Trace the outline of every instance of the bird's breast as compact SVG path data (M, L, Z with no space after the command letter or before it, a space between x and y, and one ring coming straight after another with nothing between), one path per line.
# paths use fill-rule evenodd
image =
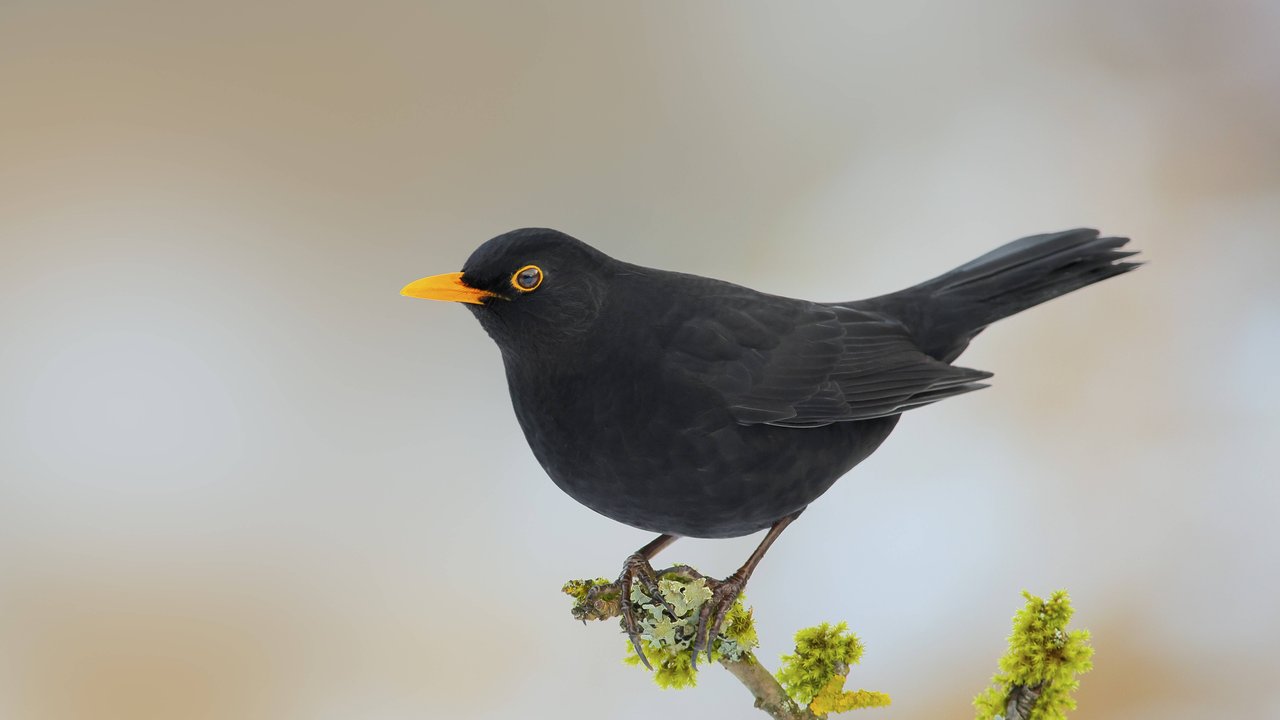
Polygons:
M514 410L533 452L556 485L580 503L615 520L650 531L700 537L727 537L749 534L808 504L882 441L894 423L876 421L802 429L736 423L716 392L675 372L621 360L608 367L526 373L507 371Z

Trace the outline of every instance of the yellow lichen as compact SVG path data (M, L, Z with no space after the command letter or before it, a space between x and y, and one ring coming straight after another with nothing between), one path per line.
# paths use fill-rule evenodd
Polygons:
M809 705L809 709L816 715L823 716L833 713L838 713L856 709L889 706L890 697L884 693L864 690L848 691L843 690L847 675L834 675L818 693Z

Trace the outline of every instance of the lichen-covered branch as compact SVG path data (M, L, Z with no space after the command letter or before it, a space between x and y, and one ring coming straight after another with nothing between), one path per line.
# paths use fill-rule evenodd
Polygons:
M776 676L763 667L752 651L758 644L752 611L744 607L740 596L711 642L710 654L751 692L756 706L776 720L820 720L830 714L862 708L888 706L889 696L868 690L846 691L844 686L851 667L859 662L865 648L843 622L833 626L826 623L797 631L794 654L784 656ZM1067 711L1076 708L1071 693L1079 686L1078 676L1092 668L1088 631L1065 629L1073 613L1066 591L1057 591L1045 600L1025 592L1026 605L1015 614L1008 652L1000 659L993 685L973 700L978 720L1065 720ZM683 565L661 572L657 586L662 598L653 598L633 586L630 599L623 599L616 583L603 579L571 581L562 590L574 598L573 616L580 620L604 620L622 616L622 602L631 601L633 613L641 617L641 648L654 667L654 681L663 688L685 688L697 683L690 647L701 605L712 596L702 575ZM632 645L628 642L626 663L642 665Z
M783 665L776 677L763 667L751 650L759 644L752 614L739 597L727 614L724 623L709 643L711 658L721 664L753 694L755 706L777 720L817 720L831 714L862 708L889 705L887 694L863 690L847 691L843 689L850 667L858 662L864 649L857 637L847 631L845 624L816 626L797 632L795 654L783 657ZM581 621L602 620L622 616L622 603L629 600L640 626L640 646L654 671L654 681L663 688L692 687L697 680L690 647L702 604L712 597L704 576L683 565L660 572L657 586L662 598L649 597L642 589L633 585L630 598L623 600L618 584L604 579L571 581L564 586L564 592L574 598L573 616ZM637 667L643 663L629 642L624 661Z

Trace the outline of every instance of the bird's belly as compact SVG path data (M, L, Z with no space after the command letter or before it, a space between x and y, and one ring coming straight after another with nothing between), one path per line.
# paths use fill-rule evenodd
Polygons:
M678 401L663 403L661 398L637 399L632 412L618 412L615 403L596 413L584 405L556 408L516 403L517 415L536 457L555 483L578 502L614 520L649 531L695 537L732 537L750 534L813 502L841 476L880 445L895 425L897 417L800 429L762 425L744 426L733 421L726 412L680 413Z

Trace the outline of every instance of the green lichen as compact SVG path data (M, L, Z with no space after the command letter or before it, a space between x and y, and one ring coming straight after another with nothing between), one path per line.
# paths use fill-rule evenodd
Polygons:
M575 618L582 621L603 619L618 615L619 602L618 593L614 583L604 578L571 580L562 587L561 591L575 599L571 612ZM592 590L596 590L593 597Z
M997 720L1003 717L1010 692L1016 686L1040 689L1040 694L1027 720L1065 720L1067 711L1075 709L1076 704L1071 694L1079 685L1077 676L1091 669L1093 649L1089 644L1089 632L1085 630L1067 630L1066 626L1074 612L1066 591L1057 591L1047 600L1023 592L1027 604L1014 615L1008 651L999 661L1000 672L993 677L993 685L975 698L976 720Z
M706 579L688 568L678 567L659 576L656 586L662 600L651 596L640 582L632 585L628 599L638 625L641 648L653 669L655 684L671 690L696 686L697 675L691 648L702 608L715 596ZM844 687L849 668L860 660L864 649L858 638L843 623L833 626L825 624L797 632L795 654L785 656L777 677L796 704L807 706L819 717L859 708L886 706L890 700L886 694L864 690L846 691ZM737 597L711 641L710 661L757 662L751 652L759 643L752 610L744 605L744 596ZM620 616L622 608L618 583L601 578L566 582L562 591L574 598L573 615L583 621ZM644 665L629 639L625 643L625 663L636 666Z
M713 597L713 593L706 580L689 573L669 572L659 577L658 588L663 600L675 611L674 615L660 602L648 594L640 584L633 584L629 600L638 621L642 649L653 668L655 683L664 688L686 688L696 685L696 670L693 665L691 646L702 606ZM720 629L711 641L711 660L723 658L736 661L747 657L758 641L751 610L743 606L743 597L739 596L729 610ZM574 599L573 616L583 620L618 616L620 612L617 584L603 579L570 581L562 590ZM624 662L638 666L643 665L628 639Z
M658 580L658 591L674 611L674 615L637 585L632 586L631 601L639 619L641 646L654 671L654 681L661 687L671 689L691 687L696 684L696 670L693 665L691 646L702 606L714 596L704 578L668 572ZM743 597L739 596L727 614L719 632L711 640L711 660L716 661L722 657L737 661L758 644L751 610L743 606ZM638 666L643 664L628 640L624 662Z
M607 579L602 578L593 579L571 580L566 582L562 588L562 592L571 596L579 604L586 602L589 591L596 586L607 586L611 584Z

